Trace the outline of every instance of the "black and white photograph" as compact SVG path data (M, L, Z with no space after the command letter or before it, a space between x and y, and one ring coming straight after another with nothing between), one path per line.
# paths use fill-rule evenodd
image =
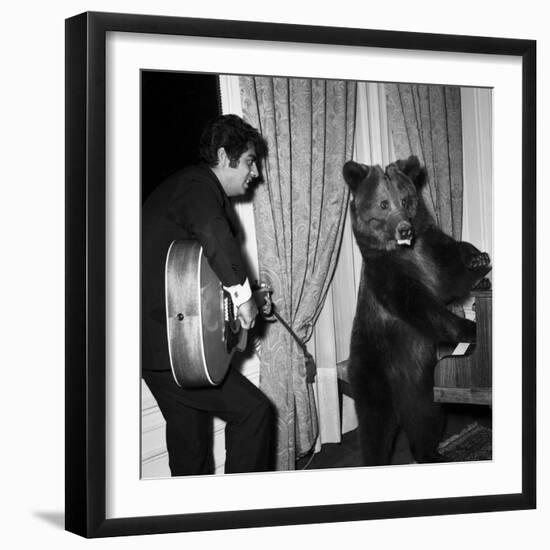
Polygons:
M106 13L83 13L67 20L66 195L68 273L66 390L66 530L87 537L151 534L533 509L536 505L534 224L535 42L481 37L473 43L467 37Z
M473 46L467 38L345 29L86 12L67 21L67 191L69 292L67 335L67 451L66 530L88 537L165 533L527 509L535 507L534 338L533 172L534 114L534 42L481 38ZM510 212L518 223L510 232Z
M141 476L142 480L180 476L391 466L492 460L492 409L493 89L425 84L143 70L141 74L141 370Z
M98 544L107 549L260 549L365 547L457 550L540 546L547 537L549 485L544 466L549 458L547 345L548 194L543 163L548 146L549 38L542 4L529 0L516 5L470 0L445 5L434 0L317 4L287 0L264 2L110 0L106 2L20 0L3 7L1 99L3 310L2 474L3 548L81 549Z

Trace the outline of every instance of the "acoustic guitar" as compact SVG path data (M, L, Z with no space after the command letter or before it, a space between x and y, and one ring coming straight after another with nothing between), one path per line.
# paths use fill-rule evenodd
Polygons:
M217 386L222 382L230 365L233 354L246 348L248 331L242 328L230 295L223 287L219 279L210 266L201 246L197 242L189 240L176 240L171 243L167 254L165 268L165 294L168 346L173 377L178 385L185 388ZM255 293L256 301L265 300L269 295L269 289L263 287Z

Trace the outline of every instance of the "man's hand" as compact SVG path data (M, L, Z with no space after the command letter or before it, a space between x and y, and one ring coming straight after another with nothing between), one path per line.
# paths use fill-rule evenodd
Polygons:
M247 302L245 302L238 307L237 314L238 318L240 321L243 328L247 330L253 328L255 323L255 319L258 314L258 309L253 296Z

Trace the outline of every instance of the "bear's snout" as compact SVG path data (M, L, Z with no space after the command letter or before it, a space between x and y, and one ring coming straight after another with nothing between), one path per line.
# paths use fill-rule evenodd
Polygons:
M399 245L410 245L414 236L414 229L410 222L403 220L397 224L395 235L395 239Z
M414 229L412 224L408 217L407 212L402 208L391 213L387 222L387 227L388 235L400 245L410 245L412 240L414 237Z
M396 236L397 239L411 239L414 235L414 231L412 225L408 222L402 221L397 225Z

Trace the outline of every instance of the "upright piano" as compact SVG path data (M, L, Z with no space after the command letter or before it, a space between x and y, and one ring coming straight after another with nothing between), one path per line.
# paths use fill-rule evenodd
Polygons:
M450 346L440 346L438 355L440 358L436 366L434 374L434 401L445 403L460 403L492 405L492 290L475 290L471 293L474 300L475 321L477 325L476 344L461 344Z

